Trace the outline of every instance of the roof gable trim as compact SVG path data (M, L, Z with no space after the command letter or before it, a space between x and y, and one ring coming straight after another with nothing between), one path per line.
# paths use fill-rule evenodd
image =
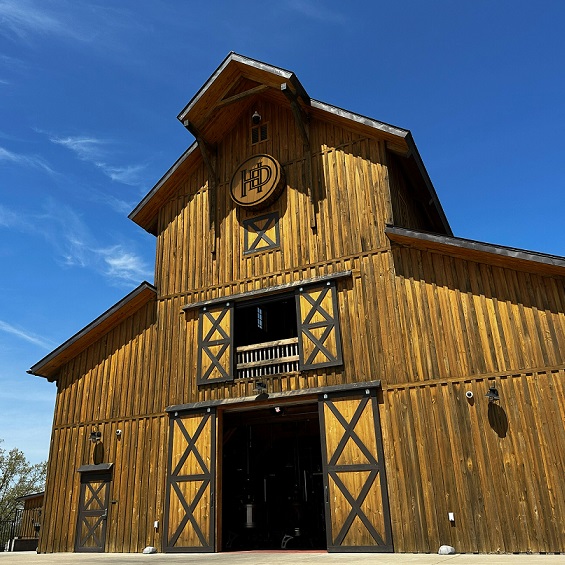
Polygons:
M271 73L287 80L296 80L294 74L290 71L277 67L249 58L245 57L232 51L224 60L216 70L210 77L179 114L178 118L182 123L186 116L209 89L215 81L232 61L240 63Z
M409 130L402 129L373 119L317 100L311 98L311 106L313 107L337 116L390 134L404 139L410 134Z
M459 249L475 254L487 254L513 260L523 261L552 268L565 269L565 257L547 254L472 240L450 236L440 235L388 225L384 230L390 240L399 243L409 243L420 244L419 247L428 247L424 244L429 244L429 248L433 246L438 249L455 250Z

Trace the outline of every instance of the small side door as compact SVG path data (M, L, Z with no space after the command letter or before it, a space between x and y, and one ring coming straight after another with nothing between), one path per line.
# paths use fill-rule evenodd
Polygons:
M390 518L376 388L321 395L319 403L326 513L326 527L328 551L339 552L393 552Z
M75 545L75 552L104 552L105 548L108 508L110 497L111 473L81 473L81 483L79 499L79 506Z

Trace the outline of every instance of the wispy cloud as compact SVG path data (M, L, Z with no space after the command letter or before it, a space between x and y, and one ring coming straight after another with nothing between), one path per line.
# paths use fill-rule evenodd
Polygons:
M138 186L143 180L143 172L145 169L145 165L138 165L119 167L113 167L100 162L95 164L102 169L106 175L115 181L132 186Z
M129 67L132 63L132 46L140 35L151 32L152 26L144 23L138 16L138 12L131 10L116 3L106 2L77 2L72 0L0 0L0 35L19 43L33 44L42 40L54 40L72 42L79 46L83 46L105 58L111 53L113 62L126 62Z
M52 342L20 328L18 328L6 322L0 320L0 331L12 335L21 339L39 346L45 349L49 350L53 348L55 344Z
M290 0L287 4L288 8L295 11L308 18L327 23L342 24L348 20L344 14L331 10L324 6L324 3L307 0Z
M69 36L71 37L75 35L73 29L68 27L59 18L36 6L31 2L24 0L0 0L0 18L2 25L0 28L5 35L13 35L21 39L27 39L30 33L52 34Z
M131 282L138 282L144 279L148 279L152 278L153 274L144 261L134 254L126 250L121 245L117 245L110 248L95 250L106 265L106 275L113 279Z
M80 160L91 163L101 170L104 174L112 180L126 185L135 186L139 185L143 180L142 174L145 169L145 165L128 165L122 166L109 164L107 161L112 151L112 147L117 144L114 142L87 136L73 136L65 137L49 136L51 142L65 147L75 153Z
M91 233L81 216L72 209L59 203L49 203L44 212L24 215L0 205L0 227L16 229L24 233L30 233L42 237L53 248L55 260L64 268L77 268L88 269L101 275L112 283L120 286L139 282L144 279L152 280L153 274L152 267L125 243L102 245Z
M4 227L8 228L17 226L21 222L19 215L13 211L0 204L0 227Z
M35 155L28 155L12 152L0 146L0 163L9 163L24 167L31 167L44 170L50 173L54 173L53 169L40 157Z
M73 136L63 137L50 136L50 141L56 144L64 146L75 153L81 160L90 161L95 161L103 156L105 152L104 147L109 143L104 140L91 137L81 136L71 137Z

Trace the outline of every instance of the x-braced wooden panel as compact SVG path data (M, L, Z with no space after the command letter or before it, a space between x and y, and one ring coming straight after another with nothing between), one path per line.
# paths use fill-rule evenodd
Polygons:
M341 341L338 316L337 297L335 282L328 282L323 286L308 287L300 288L297 294L297 313L299 325L300 370L342 365Z
M169 470L164 530L165 542L165 551L174 552L189 551L214 552L214 500L215 450L215 413L210 409L204 413L191 414L172 418L170 425Z
M229 303L217 307L203 308L200 313L199 328L197 383L201 384L233 380L232 364L233 360L233 306Z
M344 397L322 397L320 408L324 462L324 487L326 491L326 519L329 551L372 551L385 552L392 551L390 516L383 460L383 453L378 414L378 405L375 391L366 390L363 397L358 393Z
M87 476L82 475L81 480L81 485L75 547L76 552L103 552L105 548L106 527L107 521L110 484L110 477L105 475Z

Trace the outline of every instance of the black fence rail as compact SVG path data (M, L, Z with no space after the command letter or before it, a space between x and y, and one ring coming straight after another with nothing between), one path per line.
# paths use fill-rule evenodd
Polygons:
M0 551L11 551L11 543L19 534L22 522L23 510L20 509L15 511L12 519L0 521Z

